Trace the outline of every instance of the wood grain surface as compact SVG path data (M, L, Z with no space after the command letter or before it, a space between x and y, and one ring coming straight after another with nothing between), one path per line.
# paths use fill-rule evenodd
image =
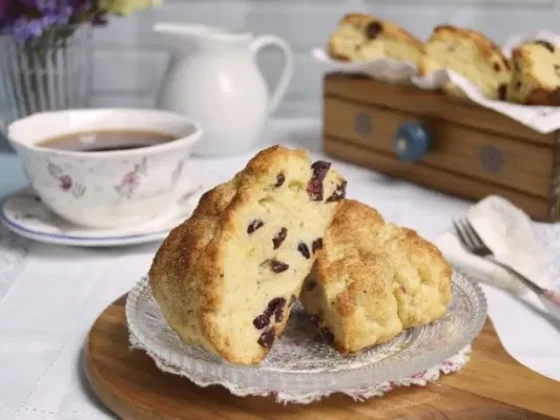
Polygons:
M523 209L534 219L545 221L549 219L549 200L534 196L512 189L458 174L445 171L426 165L420 165L403 161L391 155L370 150L341 138L325 135L323 139L323 150L326 155L361 166L370 168L394 177L458 196L470 199L479 199L488 195L497 194L509 200L517 206Z
M449 173L460 175L548 199L550 192L554 154L550 148L517 141L511 138L479 130L442 120L435 120L417 115L404 113L394 109L386 109L354 103L340 99L326 97L324 103L324 135L336 137L374 152L386 154L398 160L393 144L394 135L403 123L411 121L422 123L429 129L436 142L415 165L441 169L445 176ZM501 150L502 162L499 172L491 172L483 167L480 156L483 149L490 146ZM370 134L362 134L355 130L355 121L358 114L369 116L372 128Z
M329 72L324 79L323 133L324 150L329 156L374 169L388 175L458 196L478 200L492 194L502 195L524 210L537 220L549 222L558 220L560 205L560 143L555 139L560 138L560 132L541 134L510 118L465 99L425 90L409 85L384 83L367 77ZM414 163L401 161L394 149L394 136L404 122L419 122L426 126L431 135L432 144L426 154Z
M161 372L143 351L130 351L124 309L124 296L107 308L94 323L86 341L84 368L92 389L106 406L122 419L190 419L197 420L216 419L245 420L278 419L356 420L371 419L400 419L515 420L560 418L560 383L546 378L520 365L504 351L489 320L475 341L471 361L458 373L443 376L437 383L422 387L400 388L381 398L374 398L364 402L355 402L347 396L337 395L309 405L277 405L271 398L257 397L237 398L220 386L201 388L178 376Z
M541 134L506 116L480 106L467 99L458 98L432 91L422 90L414 86L385 83L364 77L353 77L345 74L335 73L329 73L325 77L323 94L328 97L339 97L366 104L379 106L383 108L396 109L409 113L425 117L442 118L448 121L501 135L517 138L521 141L552 147L556 144L555 133Z

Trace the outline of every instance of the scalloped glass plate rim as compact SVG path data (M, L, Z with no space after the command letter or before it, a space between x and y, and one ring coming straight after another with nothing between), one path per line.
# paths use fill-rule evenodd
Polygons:
M138 308L138 298L145 292L152 298L147 276L143 277L128 294L125 309L128 328L134 338L158 364L162 363L170 367L172 371L188 378L197 384L231 386L248 389L247 394L261 394L265 390L290 394L325 391L330 392L371 386L380 382L400 380L409 376L433 367L456 354L473 341L480 332L486 319L487 311L487 303L484 293L478 284L457 271L453 271L452 279L453 299L456 299L457 292L467 292L470 288L470 293L476 300L478 311L461 335L452 345L426 355L414 351L415 343L402 351L410 353L408 358L397 366L385 367L393 355L365 366L334 372L286 372L262 364L249 366L237 365L221 360L211 360L197 359L178 352L168 346L162 346L154 337L144 334L134 322L130 322ZM438 320L431 324L411 329L417 341L422 335L422 329L428 329L442 321ZM160 311L158 316L163 317Z

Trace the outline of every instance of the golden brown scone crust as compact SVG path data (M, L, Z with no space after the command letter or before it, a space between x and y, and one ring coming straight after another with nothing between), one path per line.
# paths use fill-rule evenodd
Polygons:
M416 64L423 50L423 44L408 32L391 21L380 19L372 15L353 13L342 17L336 30L329 39L328 46L328 53L334 58L344 61L366 61L378 58L387 57Z
M560 106L560 47L549 42L541 40L537 40L519 45L512 51L512 60L514 69L508 99L512 102L516 102L527 105Z
M420 237L415 231L386 223L376 210L355 200L344 200L325 236L323 250L319 253L312 274L308 277L300 295L300 300L326 337L333 340L333 346L342 353L352 353L392 339L404 329L429 323L441 317L446 311L451 298L450 278L451 268L438 249L432 244Z
M503 55L499 46L483 34L474 30L448 25L440 25L435 27L431 35L424 45L425 53L418 62L418 72L420 76L424 76L440 68L448 68L477 84L485 96L491 99L506 99L508 87L511 79L511 62ZM462 91L452 84L447 84L442 88L446 93L460 97L467 97Z
M212 189L204 194L191 217L171 231L157 252L149 272L150 283L153 294L168 322L186 342L200 345L233 363L248 364L260 362L269 351L269 346L263 347L258 341L263 332L271 330L276 337L282 333L294 300L299 293L302 282L311 269L315 256L305 259L297 249L301 240L311 249L312 240L322 237L341 201L328 199L338 197L345 186L345 181L331 167L322 181L323 195L320 201L312 200L306 189L313 173L307 152L274 146L260 152L231 180ZM264 312L271 300L284 298L284 305L272 315L265 329L254 327L253 320ZM290 268L280 272L272 272L273 259L288 264ZM277 247L272 240L285 227L285 239Z

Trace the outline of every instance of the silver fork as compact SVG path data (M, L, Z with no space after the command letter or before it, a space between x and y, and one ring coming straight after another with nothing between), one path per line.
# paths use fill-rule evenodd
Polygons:
M534 292L539 298L543 305L551 315L560 321L560 294L550 289L542 288L526 277L511 267L495 259L493 252L487 247L468 220L461 220L453 221L453 225L460 241L465 248L471 253L489 260L501 267L520 280L523 284Z

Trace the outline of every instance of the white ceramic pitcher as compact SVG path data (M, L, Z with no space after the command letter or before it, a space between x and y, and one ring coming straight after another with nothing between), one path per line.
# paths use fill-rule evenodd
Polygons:
M185 115L199 122L204 130L203 138L193 149L193 153L201 155L216 155L233 154L245 151L255 145L268 117L276 108L285 94L293 73L293 53L285 41L273 35L264 35L255 37L249 33L234 33L221 28L202 25L169 23L160 22L153 28L170 48L172 55L169 67L161 87L157 100L157 107ZM257 66L255 58L257 53L267 46L277 46L284 55L284 69L275 88L270 96L264 79Z

